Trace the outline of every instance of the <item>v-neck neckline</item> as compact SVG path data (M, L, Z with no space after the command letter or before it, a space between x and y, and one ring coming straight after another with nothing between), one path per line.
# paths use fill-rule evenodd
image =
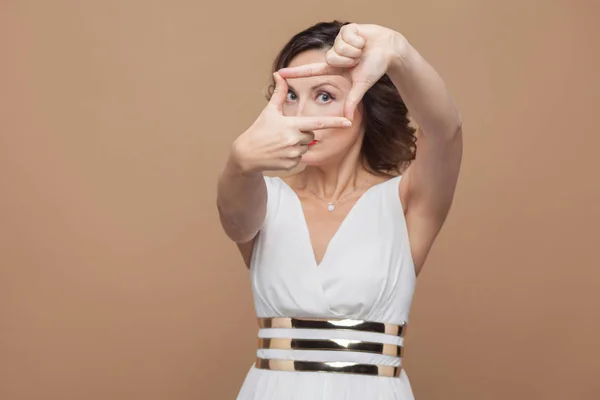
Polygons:
M371 186L362 194L358 198L344 217L325 247L325 250L319 263L317 259L312 242L310 231L302 203L296 191L285 181L281 178L279 178L283 183L291 192L298 206L298 211L304 232L304 237L307 243L308 252L309 250L314 268L321 269L330 251L331 247L350 218L356 211L357 207L372 190L394 179L394 177L375 184Z

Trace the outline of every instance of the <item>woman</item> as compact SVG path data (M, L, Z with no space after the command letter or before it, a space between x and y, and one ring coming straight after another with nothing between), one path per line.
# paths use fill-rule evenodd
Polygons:
M274 87L267 106L255 122L234 141L229 159L219 178L217 203L223 229L238 246L250 272L259 326L257 360L250 368L237 399L361 399L413 399L411 385L402 364L404 337L417 276L451 206L462 158L462 132L460 115L438 74L400 33L381 26L333 22L317 24L294 36L277 57L274 67ZM284 178L262 174L271 171L292 171L299 165L305 168ZM410 126L407 111L418 127Z

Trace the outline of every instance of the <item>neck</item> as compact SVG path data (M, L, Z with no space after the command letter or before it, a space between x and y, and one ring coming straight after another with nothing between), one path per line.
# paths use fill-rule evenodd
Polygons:
M342 197L347 195L364 187L368 186L366 181L370 181L370 175L363 166L360 161L360 147L357 151L351 151L346 154L344 158L328 165L308 166L301 172L301 186L307 190L327 201L335 202Z

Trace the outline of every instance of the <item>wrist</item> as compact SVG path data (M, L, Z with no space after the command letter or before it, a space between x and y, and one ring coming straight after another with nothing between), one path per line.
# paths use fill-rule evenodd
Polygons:
M229 173L233 175L244 175L248 169L242 155L243 151L240 147L241 147L237 140L234 140L231 146L229 156L226 164L226 168Z
M392 49L388 66L388 71L393 73L401 70L405 68L406 64L409 62L411 55L414 50L413 48L405 37L399 33L396 32L392 40Z
M257 172L252 166L250 161L245 156L246 152L244 149L244 145L235 139L231 146L229 157L227 161L226 168L229 174L237 176L243 176L250 175Z

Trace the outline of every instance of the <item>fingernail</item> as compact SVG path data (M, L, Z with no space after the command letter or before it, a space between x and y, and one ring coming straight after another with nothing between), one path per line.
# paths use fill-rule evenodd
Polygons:
M352 126L352 122L348 120L346 121L344 121L343 124L344 127L350 127Z

